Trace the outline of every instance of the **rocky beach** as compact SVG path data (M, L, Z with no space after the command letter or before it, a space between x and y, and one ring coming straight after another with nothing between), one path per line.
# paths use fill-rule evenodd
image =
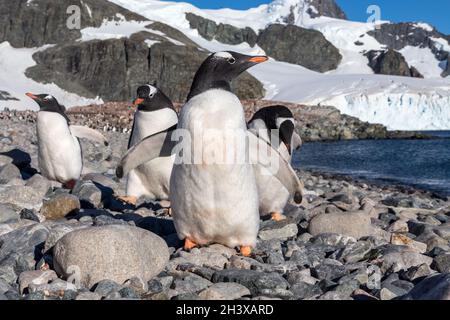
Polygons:
M236 250L216 244L187 251L183 250L174 228L167 202L156 202L140 198L135 208L116 199L124 193L124 180L118 181L114 175L117 164L126 149L132 111L126 103L111 103L99 111L95 106L71 109L68 113L73 122L103 130L110 142L108 147L81 140L85 169L83 177L71 191L47 180L38 173L35 113L31 111L5 111L0 113L0 261L0 300L95 300L138 299L147 300L226 299L341 300L450 299L450 199L414 188L374 185L367 182L303 171L297 171L307 190L302 206L288 205L285 212L287 219L280 222L261 220L257 246L251 257L242 257ZM353 118L340 115L336 109L324 107L291 106L299 124L299 131L305 141L368 138L377 139L395 137L382 126L366 124ZM261 105L248 100L245 104L248 115ZM397 132L399 138L405 133Z

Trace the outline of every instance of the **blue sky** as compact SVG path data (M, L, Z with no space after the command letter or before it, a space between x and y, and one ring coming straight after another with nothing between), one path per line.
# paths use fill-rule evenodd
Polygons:
M381 18L387 20L398 22L407 21L422 21L427 22L435 26L443 33L450 34L450 0L337 0L337 2L345 11L349 19L359 21L366 21L368 16L366 12L369 5L374 4L378 5L381 9ZM236 0L232 1L218 0L185 0L182 2L189 2L201 8L223 8L228 7L238 9L244 9L257 6L264 3L268 3L272 0ZM170 0L181 2L179 0Z

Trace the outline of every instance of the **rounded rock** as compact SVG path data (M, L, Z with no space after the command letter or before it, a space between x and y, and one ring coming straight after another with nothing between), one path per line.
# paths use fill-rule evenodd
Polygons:
M121 284L134 277L139 277L145 281L148 281L161 272L169 259L169 250L163 239L156 235L143 229L124 225L110 225L99 227L91 227L70 232L58 241L54 248L54 263L55 269L59 275L65 278L72 276L78 276L82 285L89 288L102 280L109 279Z

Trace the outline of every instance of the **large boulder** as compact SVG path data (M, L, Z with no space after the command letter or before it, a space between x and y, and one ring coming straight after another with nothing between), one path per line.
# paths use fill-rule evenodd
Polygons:
M152 233L143 229L124 225L110 225L76 230L67 234L58 241L54 248L54 266L57 274L65 278L78 276L81 285L90 288L100 281L107 279L122 283L134 277L138 277L144 281L148 281L161 272L169 259L169 250L164 240Z
M330 233L339 234L352 237L358 239L365 236L369 236L374 234L374 229L371 224L371 220L370 215L359 211L357 212L346 212L322 213L314 217L309 224L309 233L315 236L317 235Z
M406 300L450 300L450 274L441 274L433 275L423 280L417 285L406 295L401 299Z
M252 47L256 44L257 36L254 30L248 27L241 29L231 25L227 24L217 23L213 21L191 13L186 13L186 18L189 22L191 28L197 30L202 37L210 41L214 39L222 43L234 45L246 42Z
M260 47L265 50L266 54L277 60L300 65L312 70L320 72L326 72L337 68L342 58L339 50L330 43L319 31L306 29L293 25L272 24L260 33L257 42Z
M369 65L373 70L377 74L391 75L411 77L423 78L416 68L409 66L406 60L402 54L394 50L390 49L386 51L380 51L372 50L365 54L369 60Z

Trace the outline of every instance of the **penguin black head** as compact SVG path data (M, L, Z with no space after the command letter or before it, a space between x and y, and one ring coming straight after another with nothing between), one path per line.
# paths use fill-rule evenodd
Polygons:
M56 98L51 95L47 94L38 94L26 93L26 95L32 99L39 105L40 109L40 111L53 112L57 113L61 115L69 122L69 120L66 115L65 112L66 110L64 106L60 105L56 99Z
M230 51L224 51L211 54L203 63L198 70L196 74L189 94L187 100L210 89L222 89L227 91L231 91L231 82L242 73L251 67L268 60L268 57L264 56L250 56Z
M292 141L295 130L294 121L294 117L291 111L286 107L282 105L275 105L273 106L266 107L257 111L249 122L250 123L256 120L262 120L264 123L270 135L272 130L278 130L279 137L279 141L283 142L286 146L290 155L292 151Z
M171 101L160 89L153 85L148 84L141 86L137 89L137 97L134 102L134 106L135 105L139 111L149 112L158 110L166 108L174 109L173 105Z

